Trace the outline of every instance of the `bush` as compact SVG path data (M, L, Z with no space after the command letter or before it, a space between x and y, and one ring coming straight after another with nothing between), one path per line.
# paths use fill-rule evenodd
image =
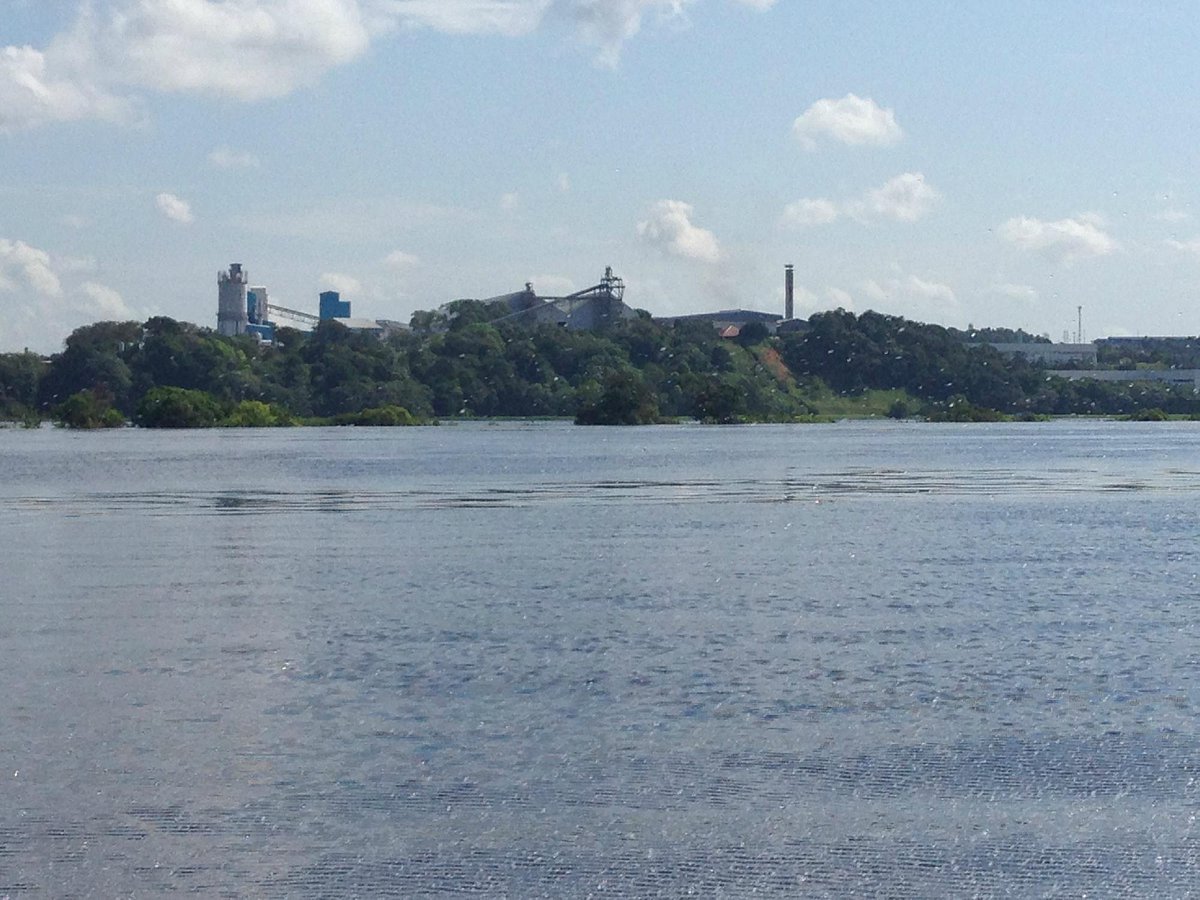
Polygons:
M420 421L415 417L404 407L393 405L365 409L357 412L344 414L334 417L333 424L338 425L361 426L380 426L391 427L420 425Z
M1163 421L1167 421L1169 418L1168 414L1160 408L1155 407L1136 411L1127 417L1131 421L1154 422Z
M253 400L246 400L238 404L222 422L223 427L279 427L296 425L297 421L292 415L282 408L259 401Z
M217 426L223 419L221 406L212 396L202 391L173 387L158 387L149 391L138 405L136 421L139 426L150 428L205 428Z
M112 407L110 398L100 391L92 390L83 390L72 395L54 409L53 416L59 424L72 429L92 429L121 427L125 425L125 418L118 410Z
M660 415L655 396L636 373L625 371L614 371L607 374L598 395L582 402L575 418L575 425L635 425L654 424L659 420Z

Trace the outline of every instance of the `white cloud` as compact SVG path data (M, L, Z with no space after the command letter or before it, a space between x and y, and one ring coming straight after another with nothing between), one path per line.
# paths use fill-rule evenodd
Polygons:
M90 301L89 307L96 315L97 319L123 321L136 319L137 317L117 291L104 285L91 281L82 283L80 290Z
M499 205L502 210L509 211L516 210L520 205L520 197L518 192L509 192L502 195L499 200Z
M828 287L825 292L828 301L832 308L843 309L849 311L854 311L854 299L852 295L843 289L835 287Z
M568 22L604 65L616 66L624 43L639 32L648 13L665 20L679 20L694 0L79 0L75 21L41 49L28 46L0 47L0 131L10 132L52 123L85 120L130 121L144 94L189 92L246 101L281 97L319 80L328 71L361 58L373 41L398 28L427 28L443 32L520 36L536 30L550 16ZM771 0L736 0L743 5L766 10Z
M446 33L471 34L499 34L509 36L524 35L536 29L552 4L551 0L381 0L370 7L374 12L373 22L379 27L386 28L398 25L408 28L422 27Z
M161 213L169 219L180 224L190 224L195 220L189 204L174 194L163 192L156 196L156 204Z
M77 327L101 320L127 320L139 318L116 290L92 280L74 281L88 268L81 260L57 256L18 240L0 238L0 352L28 348L41 352L51 352L60 347L64 337Z
M223 169L247 169L259 167L261 161L255 156L247 152L234 150L223 146L216 148L208 154L208 161L215 167Z
M906 290L914 296L929 300L950 304L956 303L957 299L952 288L944 284L925 280L915 275L910 275L905 285Z
M1000 238L1026 251L1039 252L1061 262L1070 263L1079 259L1099 257L1111 254L1119 249L1119 245L1104 229L1103 221L1093 214L1082 214L1076 217L1049 222L1025 216L1014 217L1001 224L998 233Z
M794 312L800 317L799 313L806 312L811 314L819 310L821 305L820 300L817 294L811 290L801 285L795 285L793 293L794 305Z
M894 278L881 283L871 279L863 284L863 292L876 301L915 299L951 304L957 303L956 295L952 288L945 284L926 280L914 275L909 275L906 279Z
M0 48L0 132L13 132L51 123L95 119L115 122L126 121L131 118L132 108L128 102L112 95L90 79L77 75L75 62L61 49L45 53L28 46Z
M887 289L883 287L880 283L872 279L864 282L861 286L862 291L870 299L877 302L885 300L889 295Z
M948 315L952 315L958 310L958 299L953 289L946 284L922 278L914 274L904 277L895 277L883 281L869 280L861 284L861 291L882 312L906 316L922 321L944 321Z
M875 216L902 221L915 221L925 216L940 198L940 193L925 181L922 173L905 173L891 179L881 187L868 193L865 201L867 210Z
M638 223L637 232L647 242L672 255L710 263L718 261L721 255L720 247L716 237L711 231L697 226L691 221L693 207L685 202L673 200L661 200L652 207L648 218Z
M54 262L56 270L65 273L79 274L96 272L98 266L97 260L93 257L87 256L83 257L59 255L55 257Z
M116 83L164 92L197 92L243 100L257 100L282 96L317 79L329 69L355 59L367 49L369 38L357 0L244 0L216 3L206 0L172 0L168 2L136 2L120 0L102 20L83 16L76 31L80 45L92 53L100 78L106 70Z
M385 265L395 270L408 270L416 267L420 265L420 261L419 257L413 254L397 249L387 255L384 259Z
M923 218L941 198L940 192L926 182L922 173L904 173L890 180L879 188L866 192L861 198L840 203L824 198L804 198L786 206L782 216L784 224L796 226L814 226L828 224L846 215L863 223L883 219L911 222Z
M679 19L683 14L683 8L694 0L559 0L554 7L566 10L573 19L584 42L597 48L597 63L614 68L619 62L623 44L640 32L644 15L649 12L657 12L662 19Z
M830 200L822 198L813 199L805 198L788 205L785 209L783 215L785 223L798 226L813 226L831 223L839 218L840 212L838 205Z
M821 99L810 106L793 124L793 134L805 149L816 149L819 138L826 137L847 145L856 146L868 145L887 146L897 143L903 138L903 132L896 121L893 109L882 108L869 98L863 98L851 93L840 99Z
M15 292L23 288L30 290L43 297L55 298L64 295L60 279L53 269L49 253L31 246L23 242L0 238L0 291Z
M363 287L360 281L351 275L341 273L332 272L321 274L319 281L323 290L332 290L344 295L351 295L362 294Z
M1175 250L1200 258L1200 237L1196 237L1186 241L1170 240L1166 241L1167 246Z

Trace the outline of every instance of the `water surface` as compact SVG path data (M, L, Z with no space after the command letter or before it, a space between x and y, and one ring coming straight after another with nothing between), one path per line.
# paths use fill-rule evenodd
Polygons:
M582 429L560 424L486 424L407 429L75 433L0 431L0 895L112 896L173 891L250 896L661 896L1028 895L1185 896L1200 891L1195 828L1198 688L1196 507L1200 496L1200 425L1059 422L984 426L880 424Z

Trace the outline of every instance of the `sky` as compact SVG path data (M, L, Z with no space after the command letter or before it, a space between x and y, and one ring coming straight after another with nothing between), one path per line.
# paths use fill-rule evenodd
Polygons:
M0 351L56 352L71 329L96 321L162 315L215 327L218 271L237 261L281 305L315 313L320 290L339 289L357 317L401 319L459 297L487 298L532 285L543 297L589 287L610 267L627 282L626 302L660 316L741 307L783 312L783 265L795 264L797 316L834 308L877 311L957 327L1016 326L1059 340L1081 336L1200 334L1200 15L1186 2L745 0L0 0Z

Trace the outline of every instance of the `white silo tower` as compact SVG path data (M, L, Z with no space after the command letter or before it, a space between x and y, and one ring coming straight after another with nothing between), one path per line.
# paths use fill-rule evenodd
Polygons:
M218 272L218 334L231 336L245 333L248 321L247 308L247 274L240 263L232 263L228 272Z

